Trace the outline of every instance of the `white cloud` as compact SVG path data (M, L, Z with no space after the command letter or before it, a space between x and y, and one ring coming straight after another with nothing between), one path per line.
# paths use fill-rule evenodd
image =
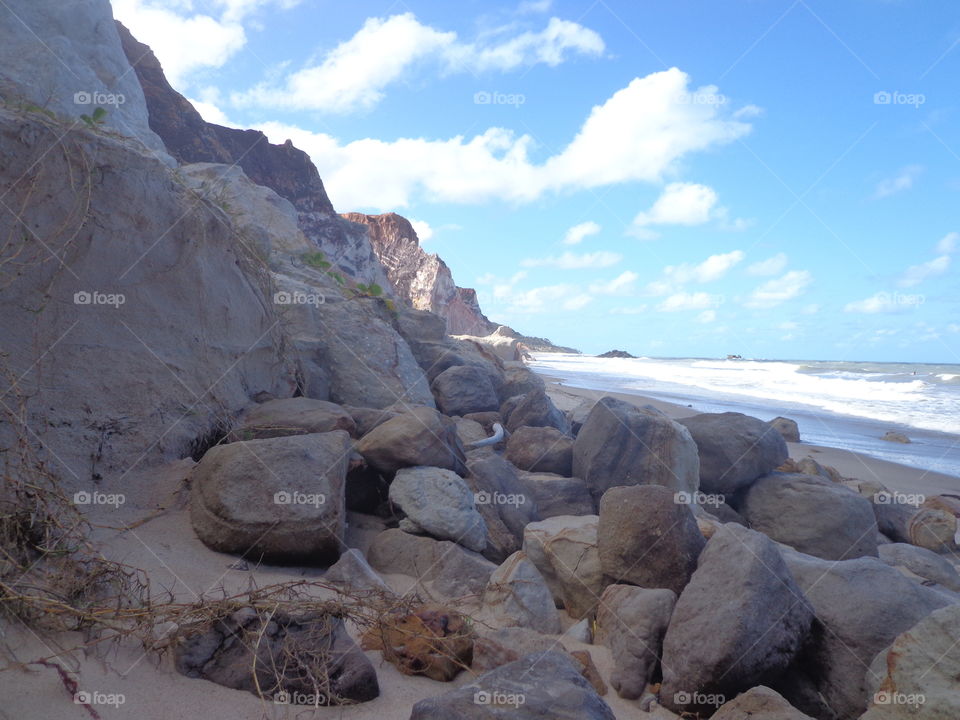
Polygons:
M631 271L626 271L607 283L597 283L590 286L590 291L597 294L612 295L629 295L633 293L635 283L639 276L638 274Z
M576 285L561 284L535 288L520 292L512 292L507 296L499 298L507 303L508 312L530 314L555 311L558 307L565 310L579 310L592 300L590 296L584 293Z
M766 308L773 307L802 294L813 281L812 275L807 271L791 271L778 278L767 281L755 289L744 304L751 308Z
M896 305L893 301L889 293L880 292L870 297L861 300L848 303L844 308L845 312L852 313L857 313L874 314L882 312L890 312L896 309Z
M602 229L600 225L593 221L586 221L572 227L567 231L563 240L563 244L568 245L575 245L580 243L587 237L599 233Z
M951 257L948 255L942 255L930 261L909 267L904 273L898 281L898 285L905 288L912 287L920 284L928 278L931 277L944 274L949 269L951 262Z
M728 253L712 255L699 264L693 265L686 263L674 266L665 267L661 278L648 284L645 290L652 295L666 295L689 283L694 282L703 284L719 280L731 269L743 260L745 255L742 251L736 250Z
M691 226L703 224L710 220L718 199L717 193L711 188L704 185L693 183L676 182L668 184L649 210L641 212L633 219L633 227L638 230L653 225L669 224Z
M259 126L275 143L289 139L312 156L336 206L342 210L364 209L394 210L409 205L416 194L431 202L479 203L498 198L513 202L532 202L547 193L569 192L634 181L659 182L686 154L730 142L750 132L751 126L730 116L722 106L683 103L678 99L688 88L688 75L675 68L635 79L601 105L595 106L574 139L562 150L539 164L529 158L535 143L530 135L517 136L505 128L491 128L469 139L459 136L444 140L402 138L392 141L364 139L342 144L332 136L271 122Z
M385 18L369 18L355 35L328 52L318 64L310 65L288 75L278 83L262 83L245 92L233 94L233 102L242 106L279 107L334 113L345 113L373 108L383 97L385 89L402 78L417 63L432 61L438 65L442 73L505 71L540 64L555 66L563 62L569 52L597 56L605 50L602 38L595 32L579 24L553 17L542 31L521 33L493 44L465 43L459 40L456 32L440 30L423 24L410 12Z
M940 254L951 254L960 247L960 233L956 232L950 232L938 242L936 251Z
M240 126L233 123L221 109L215 103L191 99L188 100L200 114L205 121L219 125L236 128Z
M432 226L428 222L410 218L409 221L414 229L421 243L427 242L434 237L435 232Z
M566 252L558 256L552 256L544 258L529 258L520 262L523 267L552 267L560 269L573 269L602 268L609 267L618 263L622 260L622 255L607 251L596 251L598 252L580 254Z
M820 309L820 304L813 303L805 306L801 309L801 313L805 315L814 315L818 313Z
M672 295L663 300L656 308L662 312L671 312L693 310L703 310L713 308L721 301L718 296L703 292L690 293L684 292L680 292Z
M577 310L581 309L592 301L594 299L588 294L584 293L580 293L564 301L561 307L566 310Z
M716 319L716 310L706 310L697 315L697 322L704 324L708 324L713 323Z
M543 13L548 12L551 8L554 0L525 0L518 6L517 11L519 14L538 13Z
M911 188L916 180L923 171L923 167L919 165L912 165L904 168L894 177L885 179L878 183L875 192L875 198L881 198L888 197Z
M747 267L746 271L748 275L759 276L777 275L782 272L786 268L788 261L788 257L785 253L781 252L765 260L754 263Z

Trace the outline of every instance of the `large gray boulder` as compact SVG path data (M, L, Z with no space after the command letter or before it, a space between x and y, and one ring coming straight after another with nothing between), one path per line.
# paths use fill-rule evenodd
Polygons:
M356 549L350 549L342 553L337 562L329 568L323 576L323 582L330 583L343 588L345 592L376 592L388 594L393 593L383 579L371 568L362 552Z
M452 471L440 468L420 466L398 470L389 489L389 500L407 516L401 522L400 528L416 534L426 534L440 540L450 540L476 552L482 552L487 546L487 531L483 519L476 509L473 493L461 477Z
M773 473L753 482L740 502L738 510L751 527L801 552L832 560L849 559L868 555L877 557L877 527L873 510L868 500L846 487L820 477L805 475Z
M801 441L798 425L796 421L787 417L778 416L768 423L779 432L786 442L792 442L797 443Z
M436 592L448 598L458 598L469 595L479 595L484 591L492 574L498 568L495 564L455 543L407 533L399 529L388 529L378 534L371 543L367 554L370 565L380 573L397 573L409 575L421 583L429 582Z
M491 614L496 625L525 627L547 634L559 634L561 630L560 620L552 595L541 574L522 552L518 551L510 556L492 575L482 598L485 612Z
M464 449L458 437L454 421L429 408L419 407L397 416L379 425L357 442L356 449L370 465L386 475L391 475L401 468L424 465L449 469L462 475L466 472Z
M614 666L610 679L611 684L620 696L629 699L637 699L643 695L658 666L662 648L662 642L677 599L676 593L666 589L648 589L626 585L617 584L608 586L604 591L597 611L595 642L608 646L611 650Z
M920 547L904 543L891 543L878 546L879 558L890 566L903 568L916 575L926 580L934 582L952 591L960 592L960 576L955 565L941 555Z
M511 366L504 369L504 380L501 390L501 398L504 400L511 397L520 396L534 390L540 390L545 391L546 387L543 379L527 367L521 366Z
M371 662L349 636L342 619L330 615L307 613L295 616L283 611L269 612L246 606L222 619L213 620L191 629L176 647L174 660L177 670L188 677L204 679L230 688L249 691L275 703L298 705L341 705L372 700L379 695L377 676Z
M439 374L430 385L439 408L444 414L461 416L474 412L494 411L499 409L500 404L495 387L490 378L489 373L478 367L469 365L451 367Z
M303 397L270 400L254 406L243 413L237 424L230 432L229 440L248 440L344 430L352 436L356 434L356 425L350 413L339 405L326 401Z
M660 693L661 703L674 710L712 714L723 701L785 671L799 651L813 620L813 613L775 544L763 535L735 524L727 524L718 528L701 555L698 568L678 600L664 639L662 662L663 682Z
M548 473L527 473L520 476L521 481L536 504L541 520L560 515L596 515L597 509L589 489L582 480Z
M704 493L731 495L756 479L769 473L786 461L789 455L786 443L780 432L770 424L740 413L728 412L716 414L708 413L700 414L677 420L689 430L698 448L700 464L700 488Z
M573 476L581 478L586 482L597 500L610 488L620 485L654 484L693 494L699 486L699 460L696 446L688 430L651 407L640 408L611 397L603 397L593 408L576 438L573 454Z
M518 399L512 402L513 397L501 406L501 413L506 423L506 429L511 433L524 426L537 427L552 427L565 434L569 433L569 423L565 415L557 409L545 391L539 388L535 388L526 393Z
M340 556L345 525L345 481L350 445L349 435L344 430L326 433L239 442L218 446L209 450L191 472L190 517L197 535L206 545L217 551L242 554L251 558L285 562L298 561L324 565L331 565Z
M506 443L506 457L515 466L526 471L557 474L570 477L572 470L573 439L552 427L536 427L522 426L512 433Z
M493 553L490 557L498 563L520 548L523 541L524 528L530 523L540 519L535 499L528 494L526 486L520 479L517 469L507 460L489 448L470 450L467 456L469 473L466 480L474 492L477 509L487 522Z
M957 688L960 677L960 605L953 605L935 611L896 638L890 647L878 653L867 673L869 708L861 720L897 720L914 717L930 720L954 720L960 717L960 693Z
M792 706L778 693L773 689L763 686L756 686L723 704L717 712L712 716L712 720L814 720L810 717Z
M808 599L816 615L815 627L796 662L784 678L774 685L794 706L815 717L849 719L856 718L865 711L867 703L866 669L880 651L890 645L899 634L906 631L932 612L951 603L943 594L909 579L876 558L865 557L839 562L823 560L782 547L782 555L799 586Z
M552 652L524 657L481 675L468 685L439 696L419 701L413 709L409 720L492 720L508 717L515 720L615 720L614 713L583 676L576 661L565 653Z
M696 569L698 558L706 543L689 505L675 501L675 493L661 485L636 485L610 488L600 500L598 535L598 549L603 572L615 581L626 582L648 588L667 588L679 595Z
M597 547L598 516L559 516L527 525L524 532L523 552L540 571L552 593L557 607L563 607L573 618L583 618L590 614L599 602L600 596L608 582L604 576Z

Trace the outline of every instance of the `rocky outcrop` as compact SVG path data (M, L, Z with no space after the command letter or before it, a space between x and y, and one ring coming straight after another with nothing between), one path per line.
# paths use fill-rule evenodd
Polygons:
M380 472L392 476L398 469L423 465L448 469L463 475L466 471L464 450L457 435L455 422L431 408L414 408L379 425L358 442L357 450L369 464Z
M385 269L389 281L397 296L416 309L430 311L445 319L447 332L451 334L486 335L498 327L489 321L481 312L474 290L456 287L450 269L436 254L426 253L421 247L415 230L407 219L394 213L367 215L360 213L346 213L342 217L367 228L372 249Z

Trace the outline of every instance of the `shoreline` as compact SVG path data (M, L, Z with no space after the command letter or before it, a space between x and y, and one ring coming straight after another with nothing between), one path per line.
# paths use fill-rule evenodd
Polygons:
M960 492L960 477L879 458L862 452L806 442L787 443L791 458L797 460L810 456L823 465L833 466L845 477L863 480L874 480L894 491L932 496L939 494ZM700 413L692 407L639 394L620 391L604 391L567 385L561 378L531 368L546 382L548 394L560 410L567 410L576 407L584 400L596 401L605 396L610 396L635 405L651 405L673 419L691 416ZM773 412L770 417L760 417L764 420L769 420L777 414Z

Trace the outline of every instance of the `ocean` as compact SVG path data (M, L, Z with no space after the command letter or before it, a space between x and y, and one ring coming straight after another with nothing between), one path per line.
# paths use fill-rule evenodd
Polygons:
M700 412L738 411L768 420L780 414L798 421L803 442L852 450L879 458L960 477L960 364L938 365L864 362L733 360L685 358L653 358L619 359L570 354L535 353L531 368L576 387L637 394L688 406ZM880 439L887 430L903 432L914 442L897 445Z

